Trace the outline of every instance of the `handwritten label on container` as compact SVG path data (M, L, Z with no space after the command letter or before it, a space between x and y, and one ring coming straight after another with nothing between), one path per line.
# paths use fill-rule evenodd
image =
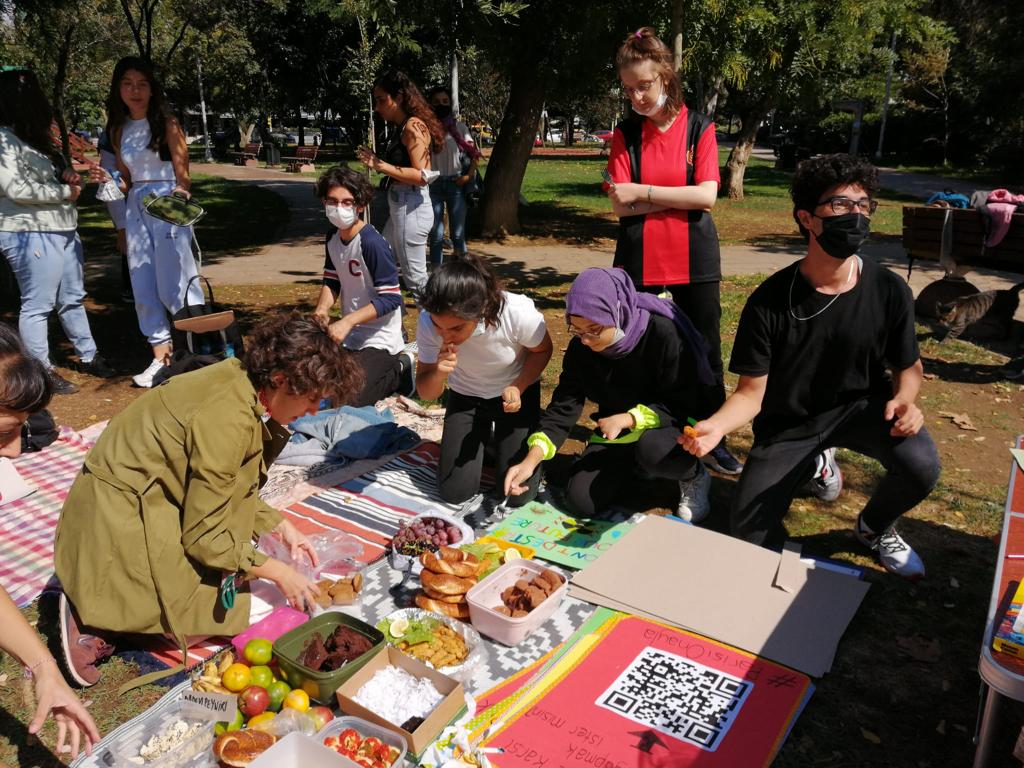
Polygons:
M238 710L237 696L233 695L203 692L191 690L182 692L182 714L185 716L214 722L231 721L235 718Z

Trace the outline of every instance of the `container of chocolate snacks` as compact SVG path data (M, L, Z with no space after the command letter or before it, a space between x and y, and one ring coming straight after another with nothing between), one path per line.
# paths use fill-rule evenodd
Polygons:
M505 645L515 646L537 629L557 611L567 592L567 578L563 572L540 561L516 559L504 564L467 592L471 624L481 633Z
M355 617L332 610L314 618L279 637L273 644L273 654L290 687L303 689L310 697L323 704L332 705L335 691L381 649L385 646L384 636L379 630Z

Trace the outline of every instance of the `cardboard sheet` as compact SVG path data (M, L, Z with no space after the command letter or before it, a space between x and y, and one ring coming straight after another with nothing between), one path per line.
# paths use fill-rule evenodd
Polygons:
M825 569L805 567L792 551L784 555L711 531L650 515L641 521L598 558L572 577L570 594L582 600L676 625L818 677L830 670L840 638L856 612L870 585L853 577Z

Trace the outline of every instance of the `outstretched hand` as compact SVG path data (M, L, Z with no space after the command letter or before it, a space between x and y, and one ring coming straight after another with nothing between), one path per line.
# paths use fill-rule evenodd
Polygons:
M686 427L677 438L677 443L681 445L686 451L699 458L706 455L721 442L724 437L724 433L711 419L698 422L694 425Z

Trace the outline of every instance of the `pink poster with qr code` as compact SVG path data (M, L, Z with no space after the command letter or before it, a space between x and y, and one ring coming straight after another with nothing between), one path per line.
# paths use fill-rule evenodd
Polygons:
M490 756L496 768L569 768L576 765L598 768L680 768L684 766L754 766L770 764L814 688L808 676L697 635L635 617L624 617L556 684L487 741L487 745L504 751Z

